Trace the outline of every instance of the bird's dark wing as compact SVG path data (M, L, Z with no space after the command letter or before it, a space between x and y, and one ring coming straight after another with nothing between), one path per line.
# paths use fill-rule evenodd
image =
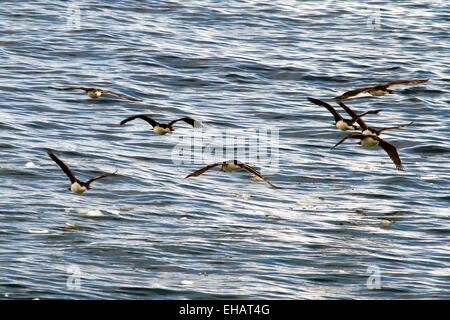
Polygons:
M353 121L357 121L360 127L360 129L364 130L367 129L367 126L361 117L361 116L358 117L357 113L350 108L341 101L338 101L339 105L351 116Z
M187 123L193 127L195 128L199 128L201 127L201 123L200 122L188 117L184 117L179 119L171 121L168 125L170 127L172 127L175 123L179 121L183 121Z
M130 97L125 96L121 94L108 90L106 90L100 89L102 93L107 93L115 95L132 101L142 101L142 100Z
M364 116L368 114L376 114L383 110L379 109L376 109L378 110L371 110L363 113L359 115L354 119L351 120L358 122L358 123L360 126L359 130L360 129L363 131L368 129L368 126L367 126L362 118Z
M346 105L341 101L338 102L341 107L353 118L351 119L358 117L358 114L349 107Z
M335 148L346 140L350 138L353 138L362 139L366 136L361 133L351 133L342 139L334 146L330 149L334 149Z
M337 122L340 120L343 120L342 116L330 105L327 103L318 99L317 99L309 97L307 99L314 104L322 106L329 110L333 115L336 123Z
M118 170L114 171L116 172L111 173L107 173L97 177L91 179L86 182L85 184L88 186L93 182L100 179L110 176L114 175L116 174Z
M275 188L280 189L282 188L274 185L260 173L257 170L250 166L246 164L244 164L241 166L250 172L256 175L265 181L270 185Z
M152 127L154 127L159 124L157 122L147 115L143 114L138 114L140 115L135 115L125 119L120 122L120 125L122 125L130 121L134 120L138 118L144 120L149 123Z
M416 84L427 82L430 79L424 79L422 80L402 80L394 81L389 83L384 87L388 88L392 86L399 85Z
M49 151L47 152L51 159L55 161L58 165L65 173L69 178L72 184L73 183L77 181L77 180L75 176L72 172L69 167L53 154L53 153Z
M217 163L213 164L207 166L192 173L186 176L186 178L199 176L200 175L209 170L217 166L222 164L222 162Z
M403 166L402 164L398 153L396 147L386 141L382 139L379 139L379 146L384 149L396 166L398 170L403 170Z
M47 88L58 90L82 90L87 91L91 89L92 88L81 87L77 87L61 88L49 87Z
M405 125L392 127L384 128L380 130L378 130L379 135L382 132L394 129L397 129L409 126L413 124L414 122L415 121L411 121L410 123Z
M343 94L337 97L333 98L335 100L343 100L353 96L355 96L361 93L369 91L373 87L369 87L365 88L361 88L353 90L346 92Z
M368 114L377 114L382 111L382 109L379 109L375 110L370 110L366 112L362 113L361 114L357 116L357 120L358 119Z

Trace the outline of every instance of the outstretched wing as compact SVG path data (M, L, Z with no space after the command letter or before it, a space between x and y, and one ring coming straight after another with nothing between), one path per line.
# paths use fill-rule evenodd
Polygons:
M379 109L375 110L370 110L366 112L362 113L356 117L356 121L357 120L362 117L368 114L377 114L382 111L382 109Z
M188 117L184 117L179 119L171 121L168 125L170 127L172 127L175 123L179 121L183 121L187 123L193 127L196 128L201 128L201 124L200 122Z
M159 123L157 122L147 115L143 114L138 114L125 119L120 122L120 125L122 125L130 121L134 120L138 118L144 120L149 123L153 128L155 126Z
M275 188L280 189L282 188L274 185L260 173L257 170L250 166L246 164L244 164L241 166L250 172L256 175L265 181L270 185Z
M363 131L367 129L368 127L365 123L361 117L361 115L358 117L357 113L350 108L341 101L338 101L339 105L352 117L352 119L356 120L360 127Z
M410 123L405 125L392 127L384 128L378 131L380 133L384 131L395 129L397 129L409 126L413 124L414 122L415 121L411 121Z
M348 135L341 140L334 146L330 149L334 149L335 148L346 140L350 138L353 138L362 139L366 136L361 133L352 133Z
M52 160L58 164L58 165L65 173L69 178L71 182L72 183L76 182L76 178L74 174L72 172L69 167L58 158L50 151L47 151L48 154Z
M107 93L115 95L132 101L142 101L142 100L134 98L128 97L118 93L108 90L106 90L100 89L102 93Z
M398 153L396 147L386 141L382 139L379 139L379 146L384 149L396 166L398 170L403 170L403 166L402 164Z
M392 86L399 85L416 84L427 82L430 79L424 79L422 80L402 80L394 81L389 83L384 87L388 88Z
M343 100L359 94L362 93L369 91L373 87L368 87L366 88L361 88L353 90L346 92L343 94L337 97L333 98L335 100Z
M318 99L317 99L309 97L307 99L314 104L322 106L329 110L333 115L336 123L337 122L340 120L343 120L342 116L330 105L327 103Z
M342 102L340 101L338 102L341 107L353 118L359 117L358 116L358 114L353 110Z
M95 178L93 178L87 181L86 184L88 186L93 182L95 181L106 177L111 176L116 174L118 170L114 171L116 172L111 173L107 173L102 175Z
M194 177L198 176L211 169L217 166L222 164L222 162L217 163L213 164L207 166L192 173L186 176L185 178Z
M48 88L58 90L82 90L86 91L90 90L90 88L82 87L76 87L62 88L58 88L49 86Z

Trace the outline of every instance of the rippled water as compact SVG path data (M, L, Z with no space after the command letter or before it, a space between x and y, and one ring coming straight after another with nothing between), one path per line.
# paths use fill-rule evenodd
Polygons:
M450 298L449 218L450 188L449 156L450 142L449 4L445 1L370 1L273 1L123 1L97 2L3 1L0 10L0 155L0 298L177 299L247 298L252 299L333 299ZM243 172L227 173L212 170L197 178L183 178L208 162L180 161L173 149L195 141L191 127L179 122L171 135L157 136L142 119L120 126L119 121L136 113L147 113L163 122L189 115L204 125L202 145L220 145L217 136L237 137L267 134L266 141L274 150L270 169L265 162L249 162L283 189L277 190ZM355 88L402 79L431 79L425 84L393 87L395 94L382 97L360 95L346 102L354 110L384 109L380 114L366 117L368 123L378 128L414 122L413 126L383 133L384 138L397 146L406 171L398 171L382 149L364 149L351 140L332 150L329 149L347 133L336 130L330 112L307 101L307 95L336 104L331 98ZM79 196L68 191L68 179L46 154L51 149L83 180L118 168L118 175L94 182L93 189ZM46 87L84 86L105 88L144 100L136 103L109 94L93 100L80 91L55 91ZM238 143L237 148L251 157L252 151Z

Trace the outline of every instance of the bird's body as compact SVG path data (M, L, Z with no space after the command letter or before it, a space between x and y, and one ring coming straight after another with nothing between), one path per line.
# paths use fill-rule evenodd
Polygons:
M80 194L84 193L87 190L91 189L91 183L97 180L116 174L117 170L113 173L108 173L91 179L86 182L83 182L77 179L76 177L67 165L54 155L52 152L49 151L47 152L50 157L64 172L69 178L71 182L71 187L70 185L69 190L75 193Z
M367 135L374 135L379 136L378 132L375 130L367 128L368 129L362 129L362 134Z
M200 175L209 170L220 165L221 167L221 171L229 172L233 172L237 171L241 169L245 169L250 172L254 174L265 181L270 185L275 188L279 189L281 188L274 185L270 182L260 173L257 170L250 166L237 160L227 160L229 161L225 161L212 164L207 166L192 173L187 176L186 177L186 178L199 176Z
M336 128L343 131L352 130L358 129L358 126L352 125L354 124L351 125L347 122L343 120L340 120L335 123Z
M236 160L232 161L228 161L222 162L220 171L231 172L235 172L241 169L242 169L244 164Z
M366 92L373 96L383 96L387 94L393 94L393 90L390 90L389 88L396 85L418 84L423 83L430 79L424 79L422 80L404 80L394 81L384 85L379 85L372 87L368 87L356 89L348 91L341 95L332 99L339 100L343 100L357 95Z
M383 96L387 94L393 94L393 91L382 87L379 88L377 87L375 88L369 89L367 92L373 96Z
M359 144L362 146L370 148L374 147L379 146L387 153L393 162L396 166L398 170L403 170L403 166L397 150L395 146L383 139L382 139L375 135L365 135L361 133L353 133L348 135L342 139L334 146L331 149L335 148L349 138L360 139Z
M375 138L376 136L370 134L366 135L363 134L365 137L360 140L359 144L362 146L367 147L369 148L378 146L380 141L378 140L380 139Z
M145 121L150 124L153 128L153 131L159 135L163 135L175 130L173 126L176 122L181 121L183 121L189 124L193 127L196 128L201 127L201 126L200 122L194 120L194 119L187 117L182 118L174 120L167 124L162 124L154 120L149 116L145 114L138 114L140 115L135 115L125 119L120 122L120 126L130 121L137 119L141 119Z
M91 89L87 91L88 96L92 98L97 98L101 96L102 95L102 91L98 89Z
M75 181L76 182L72 183L69 189L70 190L75 193L80 194L81 194L87 190L89 189L87 187L80 184L79 182Z
M132 101L142 101L142 100L130 97L125 96L121 94L108 90L101 89L97 88L77 87L61 88L49 87L47 88L58 90L65 90L63 91L72 90L84 90L90 98L99 98L102 94L103 93L107 93L115 95Z
M167 127L163 127L159 125L157 125L153 127L153 131L158 134L161 135L167 134L169 132L174 130Z
M332 106L325 102L321 100L309 97L308 98L309 101L317 105L323 106L333 114L335 122L335 126L340 130L346 131L347 130L358 130L359 128L355 123L360 119L367 114L377 114L382 110L371 110L358 115L355 112L351 119L345 119L341 116L339 112L335 110Z

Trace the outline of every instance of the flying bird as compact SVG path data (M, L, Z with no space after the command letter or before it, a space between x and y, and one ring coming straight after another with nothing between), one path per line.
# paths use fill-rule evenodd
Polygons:
M389 156L393 162L396 166L398 170L403 170L403 166L400 159L399 155L395 146L385 140L378 137L374 135L368 135L360 133L352 133L345 137L334 146L331 149L335 148L349 138L360 139L359 144L365 147L373 147L380 146Z
M360 126L361 131L362 129L362 134L369 135L374 135L379 136L382 132L390 130L397 129L405 127L412 125L415 121L412 121L408 124L397 126L385 128L378 130L367 126L367 125L361 117L356 120ZM338 101L339 105L351 116L353 117L357 116L356 112L354 111L346 105L341 101Z
M322 106L326 108L333 114L336 128L344 131L347 130L357 130L360 128L354 123L362 117L367 114L376 114L383 110L380 109L376 110L371 110L358 115L355 112L352 116L352 119L345 119L329 104L323 101L314 98L308 97L308 100L314 104Z
M134 120L138 118L144 120L150 124L153 128L154 132L160 135L162 135L166 134L171 131L174 131L173 125L177 122L179 121L183 121L195 128L199 128L201 127L201 123L200 122L188 117L185 117L178 119L172 121L167 124L162 124L157 122L147 115L145 114L138 114L125 119L120 122L120 126L130 121Z
M187 178L192 177L196 177L215 167L220 165L221 167L220 171L233 172L237 171L243 168L250 172L254 174L265 181L274 188L281 189L280 187L274 185L270 182L260 173L252 167L248 165L237 160L227 160L229 161L225 161L212 164L207 166L192 173L185 177Z
M117 170L113 173L108 173L91 179L86 182L83 182L77 179L73 173L68 166L53 154L53 153L49 151L47 152L51 159L55 161L58 165L64 172L69 178L71 182L71 186L68 189L75 193L80 194L91 188L90 184L95 181L116 174L118 170Z
M58 90L83 90L87 93L89 97L93 98L97 98L101 96L103 92L104 93L107 93L115 95L132 101L142 101L142 100L130 97L125 96L121 94L109 90L105 90L96 88L76 87L62 88L49 87L47 88Z
M417 84L426 82L430 79L425 79L421 80L404 80L394 81L384 85L379 85L372 87L361 88L349 91L337 97L333 98L335 100L343 100L357 95L361 93L367 92L373 96L382 96L388 94L393 94L393 91L389 89L392 86L398 85Z

